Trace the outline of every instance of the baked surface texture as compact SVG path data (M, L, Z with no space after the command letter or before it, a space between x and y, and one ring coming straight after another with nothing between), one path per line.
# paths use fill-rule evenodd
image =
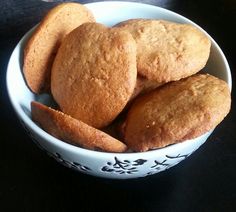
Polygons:
M101 128L106 126L112 122L123 109L133 93L136 82L137 75L136 60L136 44L130 33L116 29L108 28L101 24L95 23L85 23L71 32L64 40L60 48L53 64L51 86L53 96L63 112L96 128Z
M61 112L48 107L40 103L36 102L32 102L31 104L32 118L35 122L39 124L43 129L53 136L57 138L72 144L81 146L88 149L95 150L100 150L110 152L124 152L126 149L126 145L121 142L120 141L101 131L92 127Z
M115 26L116 27L129 31L134 38L137 44L137 63L138 73L148 79L163 83L171 81L175 81L194 74L201 70L205 65L209 56L211 43L209 38L204 33L194 26L187 24L181 24L162 20L142 19L131 19L126 21L122 22Z
M91 12L84 6L80 4L76 3L63 3L50 10L33 33L26 45L24 51L24 61L23 68L25 79L29 88L35 93L50 92L50 83L51 67L59 46L64 37L71 31L83 23L88 22L94 22L95 20Z
M137 77L136 85L135 86L134 91L130 99L130 101L131 101L137 97L139 95L141 95L151 91L151 90L155 90L154 89L161 86L163 84L161 83L156 82L158 81L150 80L138 74Z
M192 139L197 137L216 127L224 118L230 110L231 100L230 92L227 83L213 76L209 75L198 74L181 80L176 82L171 82L137 99L132 106L128 113L125 125L125 142L128 147L136 151L146 151L150 149L160 148L175 143L181 142L185 140Z

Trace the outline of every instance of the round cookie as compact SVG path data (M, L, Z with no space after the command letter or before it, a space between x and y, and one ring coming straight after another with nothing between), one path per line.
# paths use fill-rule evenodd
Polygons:
M224 118L229 113L231 101L230 92L228 86L225 82L211 75L196 75L178 81L167 84L137 99L132 106L128 113L125 126L125 142L128 147L136 151L145 151L156 148L164 147L168 145L186 140L195 138L203 134L217 126Z
M129 31L134 38L137 44L137 65L138 73L149 79L154 80L161 83L178 80L196 73L204 67L207 61L209 56L211 43L209 38L197 28L188 24L180 24L161 20L141 19L132 19L119 23L116 27Z
M35 93L50 92L50 83L51 67L56 54L58 48L63 38L71 31L83 23L88 22L94 22L95 20L93 16L89 10L84 6L80 4L76 3L63 3L50 10L38 26L33 34L30 38L24 50L24 59L23 70L25 78L29 88Z
M95 150L100 150L108 152L124 152L127 148L125 144L103 132L92 127L61 112L48 107L40 103L36 102L31 102L32 119L36 122L46 131L57 138L72 144L81 146L88 149Z
M137 74L136 63L136 44L130 33L116 29L108 28L101 24L95 23L85 23L74 30L64 39L56 57L52 68L51 83L51 88L53 96L63 112L92 126L97 128L101 128L106 126L114 120L118 114L122 111L132 94L136 83Z

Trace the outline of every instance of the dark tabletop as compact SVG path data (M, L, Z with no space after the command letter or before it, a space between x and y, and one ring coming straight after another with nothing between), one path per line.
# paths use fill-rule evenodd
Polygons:
M164 172L149 177L132 180L114 180L100 179L69 170L50 158L33 144L20 125L9 102L6 90L5 77L8 60L13 49L24 33L39 21L49 8L53 7L56 3L46 3L39 0L0 0L0 7L0 211L70 211L74 209L78 211L187 211L236 211L236 109L234 101L236 98L235 91L236 49L236 35L235 31L236 13L236 0L230 0L155 0L144 0L140 2L157 5L174 11L183 15L200 25L216 40L224 52L230 65L233 77L232 110L223 122L214 132L205 144L189 158L178 165ZM79 1L83 4L88 1Z

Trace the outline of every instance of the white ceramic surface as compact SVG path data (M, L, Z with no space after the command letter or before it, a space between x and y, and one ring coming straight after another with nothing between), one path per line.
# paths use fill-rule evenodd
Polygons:
M29 90L25 83L22 73L22 54L25 42L32 32L33 29L25 35L15 48L10 59L7 71L7 88L10 100L17 115L23 126L36 144L59 162L69 167L87 174L101 177L122 179L131 178L142 177L160 172L169 168L175 165L189 156L203 144L211 133L207 133L198 138L173 145L160 149L142 153L105 153L88 150L68 144L51 136L40 128L31 120L30 103L33 99L50 105L50 96L46 95L42 95L36 96ZM137 3L123 2L99 2L95 3L85 4L94 14L97 21L106 25L111 26L121 21L132 18L148 18L163 19L183 23L189 23L197 26L193 22L182 16L168 10L154 6ZM211 37L212 46L209 60L203 72L207 72L220 78L226 81L231 89L232 81L229 66L225 57L221 50L214 40Z

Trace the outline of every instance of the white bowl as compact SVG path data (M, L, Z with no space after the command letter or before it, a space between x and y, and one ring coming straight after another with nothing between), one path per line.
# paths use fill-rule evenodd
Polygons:
M18 117L25 129L38 146L59 162L69 167L84 173L100 177L121 179L142 177L160 172L169 168L177 164L181 161L185 159L201 146L212 132L209 132L195 139L187 141L164 148L141 153L107 153L89 150L74 146L64 142L50 135L35 124L31 119L30 102L34 100L49 104L50 97L46 95L34 95L28 88L25 83L22 73L22 58L24 45L34 28L23 37L14 50L9 61L7 72L7 87L11 103ZM168 10L154 6L144 4L127 2L99 2L95 3L85 4L93 13L97 21L106 25L111 26L121 21L132 18L148 18L163 19L176 22L193 24L198 27L195 23L184 17ZM231 89L232 80L229 66L223 53L215 41L210 36L212 44L209 61L203 71L209 73L226 81Z

